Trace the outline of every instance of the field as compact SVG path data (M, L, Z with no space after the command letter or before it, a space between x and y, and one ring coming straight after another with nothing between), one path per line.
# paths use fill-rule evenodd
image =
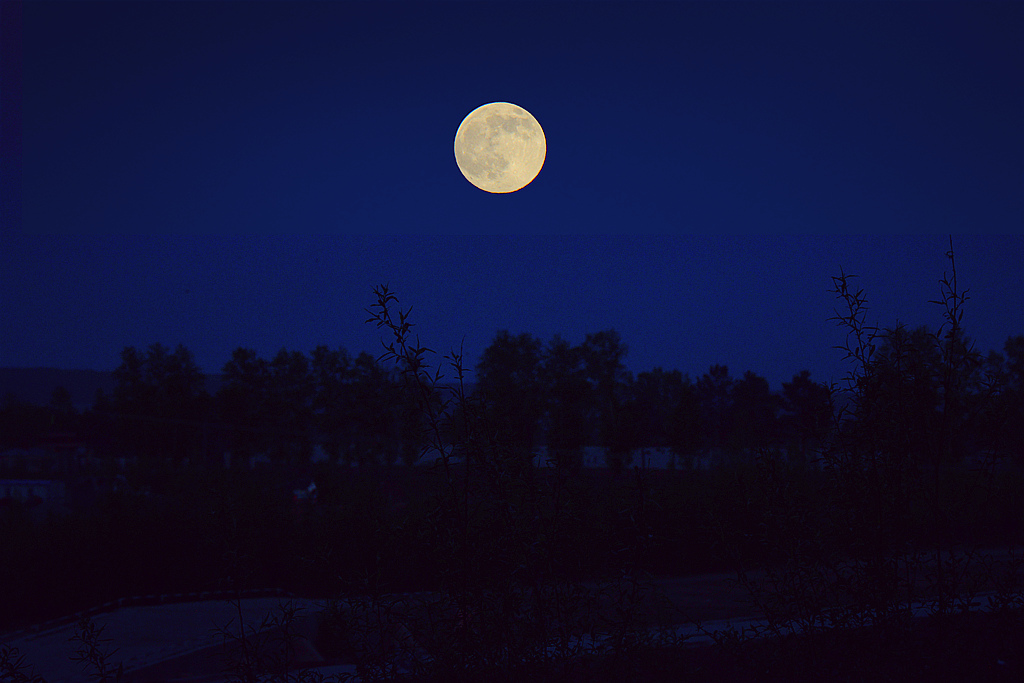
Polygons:
M805 539L822 538L833 506L822 473L795 469L784 476L793 506L766 503L764 470L753 463L708 470L584 469L569 479L550 469L535 470L520 490L505 490L503 506L484 488L466 490L466 509L475 512L463 558L474 564L458 566L443 517L448 482L440 471L403 467L359 470L321 465L308 472L266 468L232 473L189 471L133 474L132 489L102 497L90 508L34 522L14 509L2 519L6 558L0 584L17 587L3 603L0 631L14 630L128 596L277 587L309 599L431 592L452 604L452 572L468 566L467 594L495 618L495 632L478 636L476 647L505 638L527 645L544 623L522 615L562 613L578 633L589 627L639 629L740 617L783 619L771 610L856 604L872 586L853 586L845 597L824 590L809 603L793 582L802 576L780 551L778 513L799 510L799 533ZM1021 583L1020 563L1006 550L1021 547L1023 480L1018 472L1004 472L992 481L962 468L943 475L944 507L958 515L936 535L922 502L906 500L905 532L923 555L903 553L896 563L917 573L899 585L904 598L927 598L935 582L934 544L959 550L943 563L955 569L958 591L988 591ZM884 631L849 631L831 646L835 662L810 643L826 635L784 638L771 648L756 640L742 645L744 654L720 658L741 640L684 656L695 681L713 671L743 679L749 663L784 679L794 661L803 661L832 676L843 663L896 670L894 648L926 648L911 640L931 631L917 627L885 634L884 644L864 645ZM961 643L976 642L978 652L1006 662L1019 635L1019 610L949 625ZM634 654L599 665L602 673L638 666L654 681L659 669L678 670L683 652L637 642L625 650ZM831 566L823 549L803 555L818 558L822 576L863 576L852 556ZM406 625L420 637L450 627L450 613L421 614ZM529 586L557 585L565 590L530 613ZM347 638L325 638L323 652L339 659L358 659ZM317 481L316 500L294 501L291 487L308 475ZM597 676L593 657L583 657L566 676ZM521 627L515 634L501 633L506 617ZM967 650L944 647L941 654L963 659ZM597 596L594 602L572 593L576 587ZM533 511L527 516L509 516L512 508ZM463 470L448 473L457 482Z

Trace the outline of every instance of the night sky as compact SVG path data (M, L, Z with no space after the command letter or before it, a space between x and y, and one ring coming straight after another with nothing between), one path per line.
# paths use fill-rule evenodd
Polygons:
M239 345L269 358L282 348L309 352L318 344L378 353L380 333L365 321L375 285L387 282L413 314L422 343L443 353L463 342L470 367L500 329L581 343L586 333L615 327L631 350L625 362L634 374L658 366L700 375L714 362L764 375L775 388L803 368L820 380L841 379L843 333L833 322L832 275L856 273L870 303L869 322L940 325L939 291L951 232L962 286L971 290L963 324L985 352L1024 330L1024 235L1024 3L545 2L247 2L25 3L23 10L23 222L0 236L0 366L114 369L122 347L184 343L206 372L218 372ZM484 193L462 178L452 154L455 129L470 110L490 101L509 101L530 110L544 128L548 147L544 168L525 190L503 195Z

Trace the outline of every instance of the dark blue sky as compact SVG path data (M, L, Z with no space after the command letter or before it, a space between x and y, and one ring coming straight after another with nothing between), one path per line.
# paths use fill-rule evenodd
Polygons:
M841 374L829 287L840 266L860 276L878 322L941 323L936 299L949 232L955 234L962 280L974 296L964 321L986 351L1024 330L1024 295L1018 279L1024 246L1024 6L1019 3L658 3L32 2L23 6L23 223L0 237L0 365L113 369L122 346L185 343L206 371L217 371L239 345L270 356L282 347L308 351L319 343L375 352L378 333L363 322L374 284L388 282L415 311L424 343L444 350L464 339L471 364L500 328L581 342L585 333L615 327L631 349L627 364L636 373L658 365L699 374L715 361L765 374L775 387L803 367L822 380ZM474 107L500 99L528 108L545 129L549 153L539 177L521 192L494 196L469 185L455 166L452 144L458 124Z

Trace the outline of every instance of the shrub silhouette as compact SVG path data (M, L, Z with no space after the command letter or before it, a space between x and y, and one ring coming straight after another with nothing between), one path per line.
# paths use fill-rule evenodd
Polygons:
M815 504L790 466L772 452L763 449L757 460L752 499L763 545L769 551L755 567L762 572L741 571L741 577L767 619L766 631L776 635L798 632L836 636L848 629L871 625L874 633L888 637L908 633L913 621L912 602L921 601L945 629L962 617L979 590L999 587L995 602L1004 605L1020 599L1020 555L1012 555L1008 566L985 565L978 547L979 517L985 510L984 502L997 500L998 481L991 468L974 474L956 466L958 438L966 425L967 384L981 363L961 328L966 293L959 291L952 242L948 255L953 273L942 280L944 326L932 336L920 330L909 336L901 326L883 330L866 324L866 299L844 272L832 279L843 308L834 319L847 331L846 356L853 364L844 388L827 386L834 421L818 456L824 496ZM936 395L941 396L939 413L927 412ZM743 556L737 539L732 537L734 557ZM813 662L815 647L800 651ZM1000 538L1019 545L1020 536Z

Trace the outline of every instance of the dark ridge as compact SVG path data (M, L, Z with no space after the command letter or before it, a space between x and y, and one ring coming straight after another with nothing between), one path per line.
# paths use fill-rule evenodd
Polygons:
M43 406L49 404L54 390L59 387L64 387L69 391L74 407L80 411L90 408L94 403L97 390L102 390L107 396L111 395L116 385L113 371L103 371L79 369L37 368L0 368L0 402L12 399L22 403ZM220 375L206 374L206 390L212 394L216 392L223 382Z

